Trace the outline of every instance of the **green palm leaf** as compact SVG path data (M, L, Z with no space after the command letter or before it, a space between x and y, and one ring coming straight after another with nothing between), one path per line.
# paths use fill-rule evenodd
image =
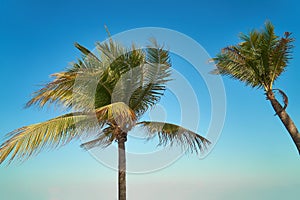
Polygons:
M11 153L11 157L9 163L16 157L18 160L23 159L25 160L31 156L40 152L43 148L48 147L56 147L61 146L65 144L73 139L78 137L83 132L78 132L76 128L77 128L80 123L84 121L89 123L88 116L77 113L69 114L58 117L42 123L34 124L20 128L8 134L7 136L9 139L4 143L0 147L0 165Z
M55 80L50 83L46 85L41 89L33 94L33 98L26 104L26 108L34 104L36 104L42 107L48 102L53 103L61 103L67 107L71 106L72 90L72 86L73 86L76 75L77 74L71 73L58 73L51 76L56 77Z
M98 134L96 138L88 142L81 144L81 147L88 150L93 148L98 147L104 148L108 146L115 140L116 140L117 135L116 134L115 128L111 125L108 126L102 130L100 134Z
M162 122L142 121L144 122L139 122L138 125L140 125L145 128L148 134L148 138L151 138L158 134L159 141L159 145L165 145L169 144L172 146L173 144L177 144L178 146L182 147L183 150L188 150L192 152L194 151L198 153L205 150L204 149L211 143L208 140L194 132L174 124L166 123Z
M91 113L86 113L80 112L63 115L45 122L34 124L20 128L12 132L7 135L8 140L0 146L0 165L11 153L11 157L9 163L15 158L25 160L31 156L35 155L45 148L56 148L65 144L81 136L86 132L96 130L97 127L102 127L106 124L112 124L125 130L130 130L135 123L136 117L133 111L125 104L121 102L116 102L118 103L111 104L98 109ZM106 140L103 136L102 140Z
M166 83L171 80L169 79L170 73L170 66L171 66L170 62L169 53L161 47L158 46L154 40L153 42L154 47L149 46L146 49L146 54L147 58L146 61L146 65L141 66L137 73L133 75L140 85L132 88L136 88L132 94L130 98L130 106L137 114L137 116L140 116L146 112L147 110L158 102L163 94L166 88Z

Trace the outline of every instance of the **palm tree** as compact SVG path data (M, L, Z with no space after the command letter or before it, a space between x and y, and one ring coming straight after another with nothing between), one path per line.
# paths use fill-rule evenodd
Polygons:
M23 161L47 148L57 148L84 135L92 137L89 142L85 142L81 146L86 149L97 147L106 147L114 142L118 143L118 166L119 200L126 200L126 165L125 144L128 132L135 126L144 127L147 139L158 135L160 145L177 144L191 151L201 152L210 142L198 134L174 124L160 122L140 121L142 115L159 101L166 88L166 83L170 80L171 68L169 52L165 50L154 41L151 45L143 49L137 49L134 45L129 49L123 47L111 39L106 43L96 43L97 55L77 43L74 45L82 52L82 58L63 72L52 74L55 79L33 94L32 99L27 103L27 107L34 105L41 107L52 104L63 108L70 113L54 118L44 122L22 127L13 131L7 135L6 141L0 145L0 164L7 160L9 165L13 160ZM102 130L96 134L87 134L96 130L98 126ZM96 87L92 87L92 83L96 83Z
M284 37L275 36L274 27L271 22L265 22L265 28L261 31L255 30L250 32L249 34L241 34L239 38L243 41L236 45L225 47L216 57L212 59L216 63L217 69L211 73L228 76L231 78L239 80L245 83L245 84L254 88L263 88L265 92L267 100L269 100L273 108L280 119L289 133L297 148L300 154L300 135L294 123L286 111L286 108L288 104L288 97L282 90L273 88L273 85L276 79L284 72L291 57L292 44L294 40L289 32L285 32ZM276 98L274 91L277 91L283 97L284 103L283 107Z

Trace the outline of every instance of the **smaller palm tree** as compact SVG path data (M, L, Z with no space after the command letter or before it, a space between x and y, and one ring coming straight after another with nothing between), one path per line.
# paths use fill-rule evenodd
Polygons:
M273 108L280 119L289 133L300 154L300 135L294 123L286 111L288 103L288 97L282 90L273 88L273 85L276 79L284 72L291 57L292 44L294 40L289 32L285 32L284 37L275 36L274 27L271 22L265 22L265 29L261 31L256 30L252 31L248 34L241 34L239 38L243 41L236 45L225 47L215 58L211 59L216 63L217 69L212 72L215 74L221 74L244 82L245 84L254 88L263 88L265 92L267 100L269 100ZM276 98L274 91L277 91L283 97L284 103L283 107Z
M81 51L83 57L70 68L63 72L54 74L55 79L34 94L32 99L28 102L26 106L36 105L43 107L48 104L61 105L68 112L72 107L75 111L44 122L22 127L8 134L6 141L0 145L0 164L9 158L9 163L14 160L24 160L38 153L45 148L55 148L63 145L100 127L101 132L91 135L91 140L81 145L87 149L98 147L106 147L114 142L118 143L119 169L119 200L126 200L126 163L125 144L128 132L135 126L144 127L147 132L146 139L158 135L161 144L165 145L174 143L193 151L200 152L209 142L205 138L191 131L174 124L159 122L139 121L144 113L158 102L166 89L166 83L170 80L171 68L169 53L156 43L144 49L137 49L133 46L130 50L125 48L110 39L107 43L97 43L96 47L100 56L97 56L84 47L78 44L74 45Z

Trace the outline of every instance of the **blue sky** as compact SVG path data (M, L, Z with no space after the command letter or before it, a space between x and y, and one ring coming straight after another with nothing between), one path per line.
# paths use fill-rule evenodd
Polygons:
M298 81L300 60L300 36L299 3L295 0L279 0L215 1L153 1L149 2L135 1L38 1L2 0L0 4L0 40L1 44L0 63L2 74L0 81L1 97L0 136L19 127L51 118L59 114L59 110L46 109L42 110L35 108L23 109L24 104L28 101L32 92L38 89L38 85L50 81L49 74L61 71L79 56L79 52L73 47L74 41L92 49L95 42L106 39L106 33L102 25L106 24L112 34L140 27L160 27L172 29L183 33L200 43L212 57L224 46L237 43L239 33L262 27L267 18L272 21L276 28L276 33L280 35L287 31L291 31L296 39L293 59L287 70L277 82L275 86L282 89L288 94L290 102L287 110L297 125L300 126L299 107L300 98ZM296 149L280 121L273 116L274 112L261 91L249 88L238 82L224 78L227 101L226 121L220 139L212 153L206 158L200 161L195 155L186 155L167 168L152 173L140 175L128 174L128 199L206 199L211 200L264 199L297 199L298 191L300 185L299 160ZM117 199L117 173L96 161L91 155L79 148L79 142L74 142L56 151L47 151L21 165L13 165L7 168L0 166L0 199L15 200L23 199L40 200ZM184 61L174 58L174 68L189 64ZM207 91L203 91L204 107L207 97ZM204 108L203 118L209 117ZM169 100L165 99L161 103L166 105Z

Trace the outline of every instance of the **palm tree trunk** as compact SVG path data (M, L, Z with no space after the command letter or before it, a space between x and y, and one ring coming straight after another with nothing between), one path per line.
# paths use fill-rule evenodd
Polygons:
M127 133L125 132L123 132L119 135L118 140L118 156L119 154L118 163L118 171L119 169L118 176L118 190L119 200L126 200L126 160L125 147L125 143L127 140Z
M280 119L289 133L295 144L298 150L299 155L300 153L300 135L298 130L296 126L290 117L280 104L275 97L274 93L271 91L270 90L267 94L267 99L270 100L271 103L273 108Z

